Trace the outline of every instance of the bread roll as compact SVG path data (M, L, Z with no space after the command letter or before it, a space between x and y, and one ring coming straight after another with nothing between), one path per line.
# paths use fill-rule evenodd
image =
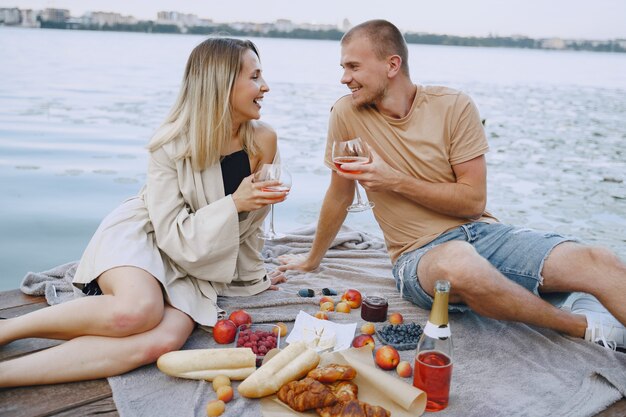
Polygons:
M320 360L320 356L313 350L307 347L304 342L296 342L290 344L244 380L239 384L238 389L240 395L249 398L259 398L273 394L279 390L281 386L289 382L300 379L306 375L309 371L317 366Z
M218 375L222 374L227 376L232 380L242 380L252 374L256 369L256 356L250 348L218 348L216 349L202 349L177 351L169 352L159 357L157 361L157 367L163 372L171 376L199 380L206 380L210 381Z

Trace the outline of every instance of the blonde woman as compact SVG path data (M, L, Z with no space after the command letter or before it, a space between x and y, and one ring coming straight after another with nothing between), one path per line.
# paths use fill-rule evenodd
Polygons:
M263 244L256 236L271 203L284 201L286 192L261 192L262 187L275 184L269 182L253 183L251 174L260 164L272 162L277 151L277 136L270 127L259 122L261 102L269 88L263 78L257 49L252 42L225 38L211 38L198 45L189 56L180 93L172 111L149 143L149 161L147 183L138 196L126 201L104 219L85 251L73 282L89 296L0 322L0 345L22 338L33 337L68 340L58 346L20 358L0 363L0 387L56 383L100 378L120 374L153 362L162 354L182 346L197 323L203 326L212 326L223 312L216 304L217 295L233 296L250 295L272 288L285 278L268 278L259 252Z

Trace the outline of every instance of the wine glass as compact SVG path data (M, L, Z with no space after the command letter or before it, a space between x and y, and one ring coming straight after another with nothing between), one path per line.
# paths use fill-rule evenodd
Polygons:
M350 163L366 164L370 162L370 153L369 149L363 141L359 137L345 141L334 141L332 151L332 160L338 170L345 173L359 174L363 171L355 170L349 171L341 169L341 164ZM358 212L368 210L374 207L374 203L367 201L363 201L359 192L358 181L355 181L355 191L356 201L346 209L349 212Z
M261 190L265 192L274 192L289 191L292 184L292 177L288 170L281 164L273 163L275 164L263 164L260 170L255 174L254 179L255 182L266 181L280 181L280 184L261 188ZM274 204L271 204L270 211L270 217L269 230L256 235L263 240L272 240L284 237L286 235L274 231Z

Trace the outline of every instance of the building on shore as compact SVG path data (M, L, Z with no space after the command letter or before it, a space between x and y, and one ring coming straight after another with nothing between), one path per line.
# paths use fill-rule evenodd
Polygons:
M88 12L83 15L81 19L83 24L88 25L92 25L100 27L108 26L125 25L132 25L137 23L137 19L132 16L124 16L118 13L97 11L95 12Z
M0 8L0 26L14 26L29 27L33 28L40 27L40 23L38 19L39 13L36 11L30 9L8 8Z
M64 23L71 18L69 9L46 8L41 12L40 16L42 21L50 22L55 23Z

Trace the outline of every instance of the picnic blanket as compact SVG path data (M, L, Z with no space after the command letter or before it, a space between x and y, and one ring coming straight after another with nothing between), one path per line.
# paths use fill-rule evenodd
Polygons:
M449 407L440 415L453 416L591 416L603 410L626 395L626 354L609 350L582 340L564 336L553 331L517 323L492 320L470 313L449 315L454 344L454 364ZM336 238L318 270L307 273L288 273L288 283L281 284L282 291L267 291L258 295L244 298L220 298L217 303L227 311L243 308L250 312L255 322L286 321L290 327L300 309L313 315L318 309L319 294L312 298L298 297L297 290L309 287L318 293L325 287L336 289L340 295L346 288L355 288L366 294L370 292L382 293L389 299L389 312L399 311L406 320L424 325L429 313L400 298L391 273L391 265L381 238L344 227ZM206 416L205 404L216 397L209 382L172 378L161 373L153 364L120 376L108 378L120 416ZM75 296L70 283L75 265L67 264L52 270L26 276L21 290L30 294L45 295L53 304ZM279 264L277 257L283 254L305 254L311 245L315 229L310 226L292 232L283 239L267 243L262 253L269 271ZM236 393L235 399L227 404L225 416L261 416L260 401L242 398ZM182 349L217 347L210 334L197 328ZM339 322L357 322L357 330L363 322L358 309L349 314L331 313L331 320ZM401 351L401 359L413 362L414 351Z

